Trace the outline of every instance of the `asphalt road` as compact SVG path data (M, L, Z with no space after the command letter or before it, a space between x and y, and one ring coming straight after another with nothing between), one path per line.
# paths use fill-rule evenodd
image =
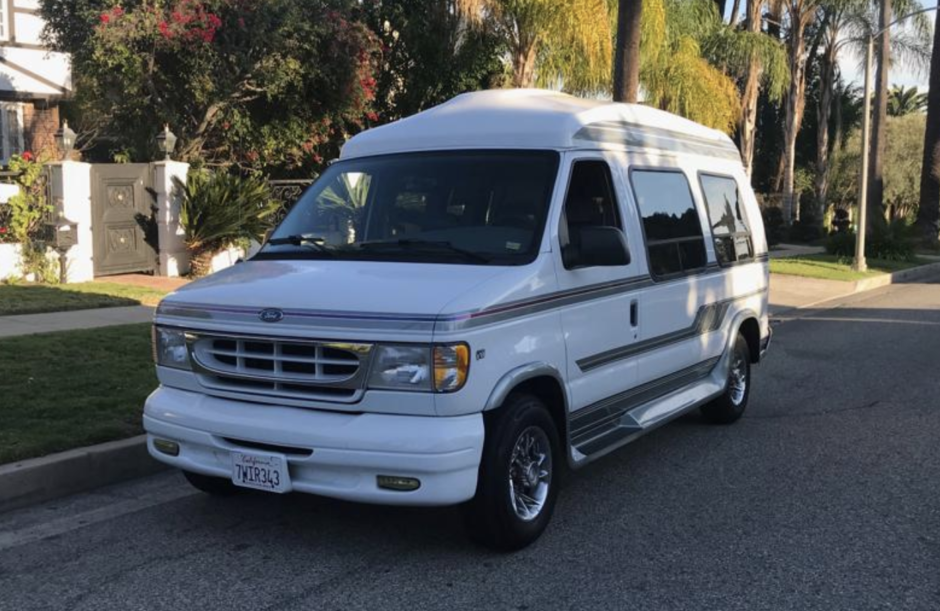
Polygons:
M770 358L757 370L749 413L733 427L708 426L694 413L655 432L568 479L552 525L538 544L513 555L495 555L468 544L454 509L418 510L363 506L297 495L284 498L256 494L222 501L191 492L179 475L170 473L0 516L0 609L173 609L625 609L701 609L940 610L940 283L896 286L859 296L833 309L778 323Z

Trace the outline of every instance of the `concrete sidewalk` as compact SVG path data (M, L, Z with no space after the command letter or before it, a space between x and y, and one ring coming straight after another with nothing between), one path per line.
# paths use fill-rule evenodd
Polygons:
M153 317L154 308L147 306L122 307L104 308L37 314L4 316L0 317L0 338L39 333L80 329L135 323L150 322Z

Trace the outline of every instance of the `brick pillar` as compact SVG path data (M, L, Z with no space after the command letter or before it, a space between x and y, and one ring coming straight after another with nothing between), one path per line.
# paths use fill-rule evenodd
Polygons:
M58 159L57 148L54 136L60 125L59 105L47 102L35 102L23 105L24 137L24 143L25 149L37 155L47 154L51 158Z
M154 189L157 194L157 217L159 252L159 274L163 276L176 277L186 273L189 268L189 257L183 239L183 230L179 223L179 209L181 196L172 179L177 178L185 184L188 174L189 164L175 161L160 161L152 164L154 169Z

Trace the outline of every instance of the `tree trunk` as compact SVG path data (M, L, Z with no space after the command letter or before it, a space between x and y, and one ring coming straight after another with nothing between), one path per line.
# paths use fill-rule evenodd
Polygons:
M729 20L729 24L733 27L737 25L740 15L740 4L741 0L734 0L731 13ZM747 1L750 3L750 0Z
M888 73L890 66L890 34L886 26L891 22L891 0L880 0L879 28L884 28L877 43L877 69L876 73L874 107L872 122L870 154L870 167L868 181L868 219L874 218L873 211L880 215L883 210L884 178L883 169L886 144L888 86ZM869 234L871 230L870 222L867 226Z
M513 50L512 55L513 78L512 83L513 87L518 88L530 88L535 86L535 66L537 54L537 46L534 44L529 44Z
M789 45L791 80L785 104L784 153L785 163L782 190L785 219L790 224L798 214L798 203L794 201L795 164L796 142L801 122L804 90L803 84L806 61L804 54L805 44L805 22L801 13L795 10L791 15L791 28Z
M940 93L940 11L936 11L934 38L930 69L926 127L921 178L920 200L917 218L917 225L926 243L936 246L940 229L940 179L936 174L938 162L940 162Z
M613 87L613 99L618 102L636 103L638 99L640 57L639 57L641 34L642 0L619 0L617 34L614 62Z
M212 249L204 248L191 250L190 255L190 275L196 278L200 278L209 275L212 270L212 260L215 253Z
M832 107L839 34L837 29L833 27L830 32L826 49L823 57L820 75L820 99L817 114L817 150L815 188L818 221L822 223L826 214L829 182L829 125Z
M742 109L738 127L739 145L745 169L749 177L752 173L754 155L760 79L762 75L762 66L756 57L751 57L742 95ZM747 13L746 26L747 31L754 33L759 32L761 27L760 16L762 0L747 0L746 9Z

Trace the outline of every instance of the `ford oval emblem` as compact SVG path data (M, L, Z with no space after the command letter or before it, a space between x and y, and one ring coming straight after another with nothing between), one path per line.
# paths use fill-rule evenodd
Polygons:
M280 321L283 319L284 315L283 311L279 309L275 308L270 308L262 310L259 314L259 317L261 321L268 323L275 323Z

